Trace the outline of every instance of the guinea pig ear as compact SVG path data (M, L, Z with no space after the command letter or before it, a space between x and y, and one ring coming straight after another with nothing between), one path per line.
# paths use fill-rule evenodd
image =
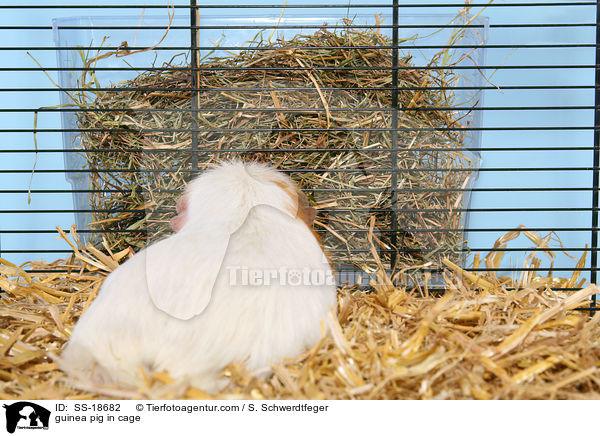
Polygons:
M316 218L316 209L309 205L308 197L299 189L297 190L298 200L298 209L297 216L305 222L310 229L313 225Z
M176 234L150 246L144 251L146 258L146 272L147 288L155 307L173 317L183 320L187 320L202 313L208 305L228 247L230 235L219 232L204 232L196 231Z
M172 229L176 232L180 231L185 224L187 219L188 199L185 193L178 201L176 204L176 209L177 215L170 220L170 225Z

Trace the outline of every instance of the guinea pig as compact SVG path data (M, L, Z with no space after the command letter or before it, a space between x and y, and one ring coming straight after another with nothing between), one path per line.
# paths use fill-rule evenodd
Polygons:
M76 324L60 358L60 366L68 374L86 374L98 382L137 385L142 379L141 367L146 373L167 371L173 379L187 378L194 386L212 393L223 386L224 381L218 379L220 371L230 363L239 363L257 374L266 374L270 365L299 354L320 341L328 312L336 309L336 289L332 268L312 228L314 214L305 197L289 177L264 164L234 161L225 163L206 171L189 183L178 205L179 214L171 223L176 233L147 247L118 267L106 278L96 298Z

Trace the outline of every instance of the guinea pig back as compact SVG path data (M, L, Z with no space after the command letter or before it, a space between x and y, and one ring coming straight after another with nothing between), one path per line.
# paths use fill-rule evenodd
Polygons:
M222 368L231 363L242 363L250 370L259 372L282 359L296 356L319 341L327 314L336 307L336 290L331 267L311 226L315 215L306 198L288 177L268 166L256 163L227 162L205 172L189 184L184 195L185 204L179 207L178 232L142 250L111 273L102 286L97 297L78 322L61 357L61 367L68 373L90 375L101 382L135 384L142 380L140 368L147 372L167 372L173 378L187 378L198 388L213 392L220 387L218 376Z

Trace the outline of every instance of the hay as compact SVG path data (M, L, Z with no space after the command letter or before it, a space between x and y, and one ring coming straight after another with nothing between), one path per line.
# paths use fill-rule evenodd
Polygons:
M324 243L337 263L363 267L370 259L366 230L370 217L377 219L383 261L389 264L392 252L397 253L397 268L429 263L437 267L445 256L458 263L465 247L461 231L463 195L476 164L471 153L462 152L469 105L476 106L476 101L457 103L455 93L434 88L451 88L460 78L449 69L435 68L452 65L450 48L432 57L429 69L413 68L408 46L401 51L398 87L423 89L398 91L398 151L392 151L392 98L389 89L392 85L392 54L390 38L373 29L349 29L332 32L324 28L315 33L278 41L259 40L249 43L250 47L222 58L211 56L201 63L197 119L191 113L191 70L167 64L162 70L146 72L108 92L94 89L98 84L93 71L79 80L79 86L91 91L72 96L82 109L77 119L82 149L111 151L86 152L91 181L94 229L102 230L110 248L117 251L127 247L140 248L169 232L168 221L173 215L177 196L194 173L191 128L198 128L198 171L223 159L263 160L290 174L307 193L312 204L319 210L315 228L324 233ZM108 54L100 53L85 63L91 67ZM466 29L461 29L449 42L458 44ZM169 91L146 91L142 88L165 88ZM395 166L400 171L396 179L390 173ZM434 107L448 110L415 110Z
M266 380L254 378L238 365L230 365L223 374L231 383L215 398L286 399L598 399L600 390L600 312L590 317L588 312L571 309L589 307L589 296L599 291L595 285L586 286L576 271L571 278L544 277L533 271L524 274L517 280L499 276L493 272L470 274L447 260L445 293L441 296L424 286L415 288L402 285L407 279L400 273L391 278L380 269L373 281L370 294L343 287L339 291L339 315L326 319L332 331L305 354L275 366L273 375ZM173 380L166 374L145 374L139 387L98 386L84 376L70 380L58 370L53 356L58 355L75 323L93 299L106 275L134 251L128 248L118 252L82 246L76 233L67 234L60 234L75 250L70 259L50 263L32 262L20 268L0 259L0 287L5 291L0 304L0 399L183 398L212 398L181 380ZM534 267L540 264L539 254L548 254L548 237L543 238L525 229L518 229L499 240L496 246L501 248L522 233L536 243L526 265ZM66 269L67 273L25 273L24 268L43 270ZM553 292L550 287L583 287L577 292ZM501 256L494 252L483 260L488 265L495 265ZM376 246L377 240L371 233L370 239ZM376 257L372 261L381 265L381 260Z

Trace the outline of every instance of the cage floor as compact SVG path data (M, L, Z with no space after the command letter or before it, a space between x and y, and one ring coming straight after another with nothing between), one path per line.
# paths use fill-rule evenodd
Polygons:
M50 263L35 262L19 267L0 259L0 287L3 291L0 307L0 398L4 400L27 399L157 398L350 399L600 399L600 313L589 314L590 296L598 292L596 285L586 285L577 272L570 278L543 277L534 271L522 274L517 281L491 272L472 274L447 261L445 293L434 292L426 286L415 288L405 286L408 270L390 277L381 271L371 284L372 292L365 292L346 287L339 288L337 317L333 314L326 320L331 331L319 343L303 354L274 366L272 375L265 380L251 376L241 365L231 365L222 372L228 386L214 397L191 386L184 380L174 380L164 373L140 374L140 384L134 387L97 385L84 374L76 379L68 379L57 367L56 359L67 340L74 324L96 295L105 276L130 254L129 249L113 254L81 245L76 233L60 233L75 252L69 259ZM540 263L535 254L543 251L546 240L523 229L509 234L497 243L499 248L522 233L536 243L527 263L534 267ZM501 254L495 252L484 260L489 268L499 263ZM557 287L582 289L570 292L550 290Z

